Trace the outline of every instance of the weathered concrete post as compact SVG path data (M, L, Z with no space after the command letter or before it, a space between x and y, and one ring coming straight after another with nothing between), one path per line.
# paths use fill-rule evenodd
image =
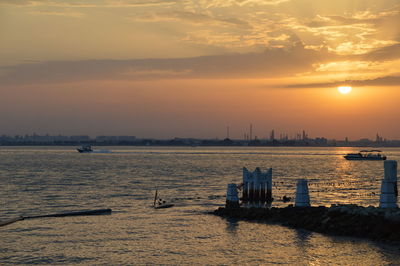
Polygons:
M393 160L386 160L388 161L384 161L384 179L393 182L393 183L395 190L395 194L396 198L398 196L397 177L397 161Z
M260 205L260 185L262 177L261 171L260 168L257 167L253 173L253 186L254 184L253 191L253 198L252 200L254 207L259 207Z
M266 174L266 202L268 203L272 203L273 200L272 195L272 168L269 168L269 169Z
M226 201L226 208L238 208L239 206L239 199L238 195L237 186L236 184L228 184L227 190Z
M249 200L249 188L250 172L246 169L248 168L243 167L243 185L242 200L243 204L247 204L247 203Z
M305 179L299 179L297 183L296 196L295 203L295 207L310 207L310 200L308 187L307 180Z
M250 176L249 185L249 191L248 196L249 202L248 200L249 207L253 207L252 206L254 202L254 176L252 175Z
M382 180L381 189L380 202L379 207L382 208L397 208L397 198L398 194L397 181L397 161L391 160L386 160L388 161L384 161L384 179Z
M261 206L264 206L266 203L266 192L267 184L265 178L262 178L260 182L260 202Z

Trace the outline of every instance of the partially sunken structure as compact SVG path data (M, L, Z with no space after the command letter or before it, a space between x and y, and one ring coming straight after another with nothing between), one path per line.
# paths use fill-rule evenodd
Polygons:
M242 204L246 207L265 207L272 203L272 168L269 168L264 174L258 167L252 172L248 171L244 166L243 171L243 191Z
M219 208L212 213L220 216L248 220L276 223L296 228L301 228L317 232L338 235L362 237L377 240L390 241L395 242L400 244L400 210L397 204L398 191L397 186L397 161L389 160L384 162L385 175L382 181L379 207L363 207L352 204L344 205L336 205L334 204L329 207L322 206L316 207L311 206L309 197L307 180L303 179L298 180L297 183L295 206L291 205L284 208L269 207L272 200L272 168L264 173L258 168L253 172L249 172L245 167L243 170L243 183L237 186L234 184L229 184L226 204L225 208ZM242 201L240 201L238 189L242 189Z
M262 172L260 168L257 167L253 172L248 171L248 169L244 167L243 170L243 182L238 186L235 184L228 184L226 203L226 208L237 208L241 206L247 208L262 208L269 207L273 200L272 195L272 168L269 168L266 172ZM241 205L239 202L238 189L242 190L242 200Z

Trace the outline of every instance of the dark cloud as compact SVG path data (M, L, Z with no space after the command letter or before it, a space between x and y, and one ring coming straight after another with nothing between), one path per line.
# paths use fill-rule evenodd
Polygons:
M313 64L325 62L335 57L325 50L317 51L309 49L305 49L301 43L297 44L287 49L280 48L268 49L261 53L234 54L196 57L190 58L168 59L114 60L59 61L23 64L0 68L0 84L21 84L44 83L71 82L85 80L103 80L107 79L126 80L179 78L267 78L289 76L299 73L313 70Z
M0 5L21 6L58 6L62 5L75 6L80 6L85 4L81 1L68 1L62 0L58 1L50 0L0 0ZM94 1L87 1L88 3Z
M0 5L13 5L17 6L32 5L36 2L38 1L24 0L1 0L0 3Z
M122 6L120 7L129 6L141 6L156 5L173 4L177 3L182 0L84 0L86 1L80 0L0 0L0 5L19 6L57 6L80 7L104 7L111 6L109 7Z
M203 13L198 13L186 11L174 11L172 12L160 12L148 13L141 16L136 17L132 16L128 17L129 19L134 20L154 22L164 21L175 20L197 24L208 23L219 23L228 24L232 25L247 28L251 26L245 21L235 18L214 17Z
M385 12L381 12L373 14L368 14L364 16L357 17L357 16L350 17L346 17L338 15L322 16L318 16L309 21L305 25L312 28L326 27L337 26L344 26L358 24L370 24L374 26L385 26L385 22L388 21L398 22L400 18L400 11L396 9L391 11Z
M386 76L384 77L380 77L375 79L359 80L348 80L336 82L324 83L320 83L298 84L292 84L284 87L287 88L319 88L334 87L347 85L352 86L361 86L359 87L366 86L400 86L400 76Z
M374 24L378 23L381 19L382 18L370 18L366 19L352 18L348 18L340 16L330 16L326 17L328 18L332 21L336 22L339 25L345 25L358 24L362 23L363 24Z
M358 19L348 18L340 16L328 16L324 17L319 17L310 21L304 25L313 28L327 27L334 26L342 26L355 24L364 23L376 23L376 19L372 19L368 20L364 19L362 20Z
M392 60L400 58L400 42L399 44L395 44L390 46L383 47L375 50L365 55L357 56L364 60L373 61L379 61Z
M384 77L380 77L380 78L366 80L354 81L350 83L351 85L360 86L400 86L400 76L388 76Z

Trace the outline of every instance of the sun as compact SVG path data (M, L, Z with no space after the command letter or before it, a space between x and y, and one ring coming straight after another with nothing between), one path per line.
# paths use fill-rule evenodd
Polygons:
M340 93L343 94L347 94L351 92L352 88L351 86L341 86L337 88Z

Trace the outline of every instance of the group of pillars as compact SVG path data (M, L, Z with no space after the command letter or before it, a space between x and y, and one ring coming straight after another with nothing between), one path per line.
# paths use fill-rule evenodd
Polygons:
M235 207L239 206L238 188L242 190L242 205L245 207L264 207L272 202L272 168L269 168L266 172L262 172L260 168L257 167L253 172L248 171L244 166L243 171L243 180L242 184L238 186L235 184L228 184L228 188L226 204L227 207Z
M243 168L242 203L245 207L261 207L268 206L272 201L272 167L264 173L257 167L254 172L250 172L245 168ZM397 201L398 192L397 183L397 161L392 160L384 161L384 178L381 184L381 190L379 208L398 208ZM310 200L308 188L308 184L306 179L299 179L297 182L295 207L310 207ZM239 207L238 186L235 184L228 184L228 189L226 201L226 207L231 208Z
M243 177L242 198L242 202L244 205L257 206L261 207L272 202L272 168L269 168L264 174L258 167L252 172L248 171L244 166L243 171Z

